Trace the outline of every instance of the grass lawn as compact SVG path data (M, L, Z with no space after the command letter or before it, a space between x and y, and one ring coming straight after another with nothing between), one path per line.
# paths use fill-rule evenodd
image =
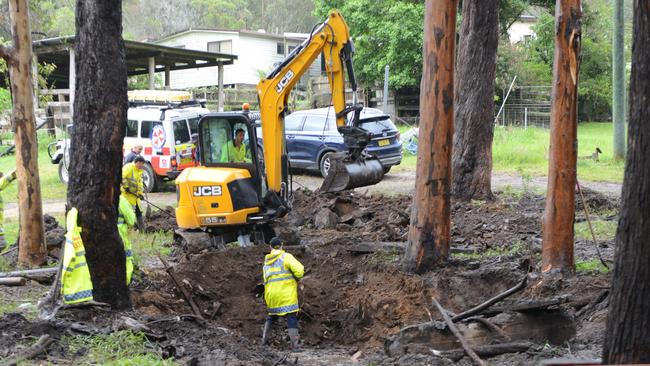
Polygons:
M67 186L60 182L58 175L58 166L51 163L47 150L47 145L51 142L56 141L42 131L38 135L38 164L40 177L42 200L61 199L66 197ZM0 158L0 171L6 173L16 168L16 154L6 155ZM17 202L17 182L12 182L1 194L5 202ZM3 140L11 139L11 136L3 136ZM4 151L7 146L1 146L0 151Z
M519 127L499 127L495 129L493 145L493 164L495 172L514 173L522 175L531 175L542 176L548 173L549 129L530 127L526 129ZM578 132L578 179L622 183L624 170L624 161L614 161L612 157L612 123L579 123ZM415 156L405 154L402 164L398 166L396 170L414 169L417 160ZM600 156L600 161L596 162L590 159L583 159L579 157L588 157L592 154L597 146L604 152ZM407 126L398 127L403 134L410 128Z

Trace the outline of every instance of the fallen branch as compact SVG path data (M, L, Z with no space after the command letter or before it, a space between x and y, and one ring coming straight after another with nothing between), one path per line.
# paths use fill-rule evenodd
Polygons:
M24 286L26 283L26 279L22 277L3 277L5 278L0 278L0 285L5 286Z
M6 272L0 272L0 278L9 277L19 277L42 276L50 276L55 275L58 270L58 267L49 267L47 268L43 268L26 270Z
M447 312L439 303L434 297L432 299L438 310L443 317L446 323L450 330L453 334L460 342L465 352L477 365L482 366L487 366L476 353L472 350L467 342L463 336L455 325L452 320L447 313Z
M192 310L197 317L203 321L205 321L198 306L193 300L191 294L187 290L176 277L172 268L168 264L166 260L162 256L158 256L164 267L166 271L172 279L176 286L181 292L183 296L190 306Z
M477 355L488 358L507 353L512 353L525 352L535 344L528 342L514 342L512 343L507 343L492 345L478 346L473 349ZM432 350L430 351L436 356L449 359L455 362L457 362L464 357L464 350L460 349L442 351Z
M517 292L525 288L527 280L527 276L525 276L518 284L502 293L496 296L473 308L466 311L455 316L451 319L454 323L464 319L480 313L485 309L493 305Z
M15 357L15 359L7 362L2 365L5 366L15 366L20 362L26 360L31 359L46 351L47 347L54 341L49 334L43 334L36 343Z
M548 307L560 305L569 302L570 298L567 296L561 296L556 298L537 300L527 300L518 302L510 305L498 307L489 310L484 312L484 314L494 314L504 312L510 312L514 311L518 312L522 312L547 309Z

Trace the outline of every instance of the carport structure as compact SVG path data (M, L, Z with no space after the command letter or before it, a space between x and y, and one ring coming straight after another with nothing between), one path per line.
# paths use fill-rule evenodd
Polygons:
M155 89L154 78L156 72L164 72L164 81L165 89L169 89L170 81L170 71L188 69L218 66L218 85L219 89L218 104L219 111L223 110L224 97L223 88L223 77L224 65L233 64L237 57L236 55L195 50L164 46L143 42L125 40L127 72L128 76L149 74L149 89ZM42 91L50 94L69 95L70 106L73 105L75 90L75 71L74 36L38 40L33 42L33 51L36 62L53 64L57 67L48 77L47 83L53 87L53 91Z

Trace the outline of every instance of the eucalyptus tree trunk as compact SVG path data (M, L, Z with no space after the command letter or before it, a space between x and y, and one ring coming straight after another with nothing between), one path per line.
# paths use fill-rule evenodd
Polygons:
M542 226L542 271L546 272L554 269L574 271L574 233L575 199L577 152L577 119L579 60L581 36L581 19L582 13L581 0L564 0L556 2L555 52L553 72L554 80L552 93L551 130L549 156L549 169L546 202Z
M462 8L462 22L460 34L459 49L456 63L455 128L453 155L453 194L455 198L463 200L486 200L493 199L491 187L492 163L492 144L494 132L494 100L493 100L499 30L499 0L464 0Z
M32 55L28 5L26 0L9 0L9 10L11 21L13 47L0 47L0 55L7 61L11 83L13 106L12 120L15 131L16 171L18 189L19 219L20 225L18 262L24 266L35 267L44 263L46 259L46 250L44 236L39 172L38 167L38 151L34 109L34 93L32 81Z
M127 75L121 22L122 14L120 0L76 0L76 21L77 35L75 40L76 88L74 107L74 127L70 153L71 157L69 173L68 205L78 209L78 223L82 230L81 235L86 252L86 257L93 285L93 296L96 301L109 303L115 308L124 308L130 305L126 284L125 252L117 229L117 208L120 192L122 148L127 116Z
M630 118L628 130L628 149L622 195L621 209L616 238L616 251L603 356L603 361L608 364L650 364L650 264L650 209L650 136L650 37L650 0L634 0L634 34L632 54L632 69L630 91Z
M457 0L426 0L425 7L423 60L423 72L420 89L420 122L415 194L412 208L408 238L408 246L402 264L405 270L420 272L428 270L448 258L450 239L451 156L452 152L454 121L454 72Z

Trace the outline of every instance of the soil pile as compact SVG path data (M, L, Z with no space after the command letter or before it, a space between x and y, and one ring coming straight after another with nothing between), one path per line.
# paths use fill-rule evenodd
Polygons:
M159 210L154 210L149 217L145 219L146 232L167 231L173 232L177 226L176 221L174 208L168 205L163 211Z

